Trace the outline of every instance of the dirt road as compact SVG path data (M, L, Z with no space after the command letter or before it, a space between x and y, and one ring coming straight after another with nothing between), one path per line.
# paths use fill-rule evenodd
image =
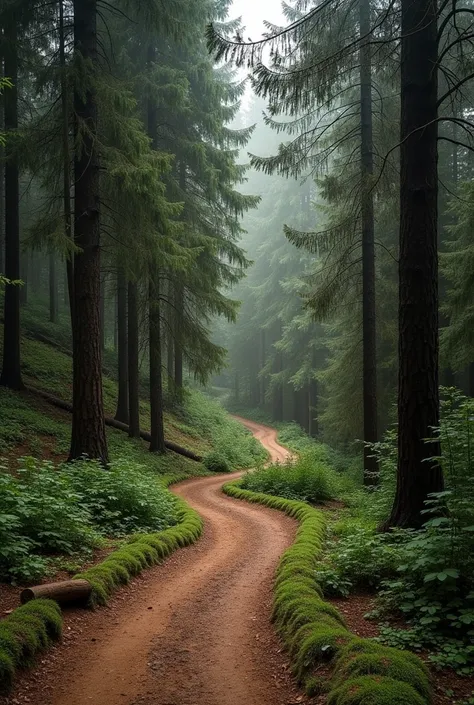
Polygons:
M64 642L47 655L39 669L22 680L10 699L12 703L30 702L40 705L280 705L302 702L289 674L287 660L269 622L272 579L279 557L293 539L296 526L293 521L275 511L231 499L222 494L221 487L226 478L220 476L186 481L172 489L200 513L205 522L204 536L196 545L179 551L162 565L151 569L118 594L109 607L92 614L73 614L67 623ZM241 420L260 440L275 460L284 460L289 452L277 444L275 431L259 424Z

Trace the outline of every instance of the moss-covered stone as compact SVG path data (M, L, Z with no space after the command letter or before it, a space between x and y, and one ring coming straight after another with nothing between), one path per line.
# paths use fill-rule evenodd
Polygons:
M342 654L338 660L333 680L335 686L341 685L349 679L353 679L361 676L370 675L386 676L392 679L406 683L413 687L427 702L431 697L431 690L428 672L421 660L408 653L392 648L376 645L374 649L363 653L358 653L354 650L350 654L350 645L348 649L349 653Z
M380 676L363 676L347 681L331 691L328 697L328 705L426 705L426 701L411 685L391 678Z
M14 673L17 668L29 664L35 655L49 645L52 640L59 637L62 627L62 618L59 606L54 601L41 599L32 601L17 609L0 623L0 691L6 692L11 684Z

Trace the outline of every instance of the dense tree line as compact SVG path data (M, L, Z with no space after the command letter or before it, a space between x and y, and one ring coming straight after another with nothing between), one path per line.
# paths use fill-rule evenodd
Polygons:
M283 416L277 403L252 391L257 387L274 389L274 399L289 397L305 387L300 405L284 405L283 418L300 422L330 442L345 446L357 438L365 440L364 473L367 485L378 480L372 448L392 421L398 421L398 482L395 504L386 526L419 526L426 496L443 488L443 476L437 463L438 447L425 441L439 425L439 382L466 385L466 366L473 370L469 326L471 302L469 229L472 134L470 88L472 77L472 10L469 3L403 2L398 5L361 0L357 3L339 2L285 2L286 27L267 26L267 33L260 42L244 41L241 34L226 38L216 25L208 30L209 45L216 57L250 67L254 90L264 103L264 123L277 134L269 155L261 149L250 155L251 166L273 179L259 182L264 193L257 230L261 237L256 266L276 241L262 210L277 182L282 190L277 203L284 203L284 234L306 257L290 271L289 263L298 256L280 237L282 252L266 292L277 318L265 355L279 359L277 368L244 351L261 347L260 313L264 294L261 282L243 290L244 309L254 312L241 322L244 336L234 335L230 343L235 392L244 404L267 406L276 420ZM304 199L296 206L291 193L309 193L310 213L304 218ZM290 307L300 296L305 304L298 317ZM296 319L307 338L301 342L295 330ZM307 357L295 375L293 366L301 362L303 350ZM287 178L286 184L275 180L277 174ZM254 215L246 221L255 228Z
M102 391L103 351L112 327L118 362L119 395L116 418L128 424L131 437L139 435L139 367L145 358L149 367L151 451L164 451L163 394L179 399L184 381L183 369L203 381L223 364L224 350L211 342L210 319L218 314L234 320L237 306L225 290L241 278L248 262L238 243L241 216L259 200L238 190L245 177L245 168L237 164L237 148L246 145L251 129L231 130L228 125L237 113L243 86L228 66L215 67L205 44L205 24L216 20L224 33L237 31L237 23L226 23L229 2L222 0L167 1L147 0L138 4L120 0L60 0L54 2L7 0L0 10L2 76L1 115L5 146L2 161L0 271L5 275L2 386L22 390L21 305L47 281L50 319L55 323L63 301L68 302L73 354L73 412L70 460L85 455L108 462Z

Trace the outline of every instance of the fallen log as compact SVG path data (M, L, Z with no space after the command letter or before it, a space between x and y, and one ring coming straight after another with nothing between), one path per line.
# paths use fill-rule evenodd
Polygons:
M40 585L24 589L20 594L20 600L22 605L32 600L42 598L51 599L55 601L60 605L64 605L85 602L89 599L92 591L92 585L86 580L82 579L78 579Z
M32 391L49 403L68 412L72 412L72 404L41 390L35 388L30 391ZM166 448L189 459L198 462L202 462L202 456L197 455L197 454L170 441L165 441ZM106 425L128 433L129 429L128 425L111 417L105 417L105 421ZM144 431L140 431L140 437L147 442L151 442L151 433Z

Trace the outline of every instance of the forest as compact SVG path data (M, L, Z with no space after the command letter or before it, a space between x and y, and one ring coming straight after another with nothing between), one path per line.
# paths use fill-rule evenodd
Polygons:
M0 705L87 705L237 705L448 705L474 705L474 336L474 3L470 0L220 0L0 0Z

